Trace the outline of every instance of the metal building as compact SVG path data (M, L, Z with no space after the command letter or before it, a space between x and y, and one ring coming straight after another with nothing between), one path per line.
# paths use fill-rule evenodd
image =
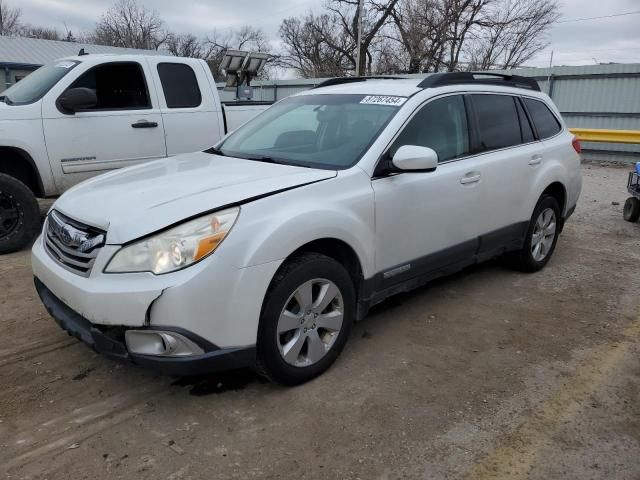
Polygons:
M640 130L640 64L605 64L607 65L565 66L549 68L527 68L505 71L495 71L501 73L509 73L533 77L539 82L541 89L550 95L560 110L568 126L572 128L584 128L630 130ZM583 158L590 160L621 162L626 163L640 161L640 145L629 145L583 142ZM254 81L254 100L274 101L313 87L325 79L310 79L306 80ZM233 94L229 92L222 92L223 100L232 100ZM422 78L426 75L410 75Z
M63 57L76 56L83 47L87 53L136 54L160 54L164 52L113 47L79 43L15 37L0 36L0 68L4 73L4 81L0 80L0 92L4 90L41 66ZM2 79L2 73L0 73L0 79Z

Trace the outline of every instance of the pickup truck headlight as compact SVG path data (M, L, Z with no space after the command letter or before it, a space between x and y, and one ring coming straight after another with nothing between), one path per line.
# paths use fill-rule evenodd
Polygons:
M151 272L158 275L173 272L184 268L196 263L214 252L227 235L233 226L240 212L240 208L236 207L209 214L186 222L178 226L136 242L120 249L113 257L105 269L105 273L118 273Z

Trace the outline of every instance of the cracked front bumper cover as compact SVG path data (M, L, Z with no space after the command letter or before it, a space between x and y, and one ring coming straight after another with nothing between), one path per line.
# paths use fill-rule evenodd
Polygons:
M153 369L167 375L176 376L185 376L203 374L246 367L252 365L255 361L256 352L255 347L226 348L222 349L192 333L180 328L162 327L163 330L174 331L186 336L200 346L205 351L203 355L179 357L141 355L128 352L122 335L123 329L113 328L102 330L65 304L50 291L38 278L34 277L35 287L48 312L64 331L80 340L99 353L120 361L130 362L143 367Z

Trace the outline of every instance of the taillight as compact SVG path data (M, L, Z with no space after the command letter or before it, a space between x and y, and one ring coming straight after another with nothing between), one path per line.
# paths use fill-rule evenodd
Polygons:
M577 137L573 137L572 144L573 147L575 151L579 154L581 153L581 145L580 141Z

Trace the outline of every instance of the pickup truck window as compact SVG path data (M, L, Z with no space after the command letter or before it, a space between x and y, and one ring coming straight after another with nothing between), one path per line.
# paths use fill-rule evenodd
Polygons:
M166 102L168 108L193 108L197 107L201 104L202 98L195 73L189 65L177 63L159 63L157 68Z
M5 103L12 105L23 105L35 102L42 98L51 88L76 66L81 62L74 61L65 61L63 60L41 67L21 80L2 93Z
M69 88L75 88L84 87L94 90L98 99L97 105L88 111L103 110L127 110L148 109L152 107L143 71L141 65L135 62L115 62L99 65L82 74Z
M340 94L315 94L287 98L270 108L231 134L214 152L229 156L324 169L347 169L357 162L405 101L404 97L379 97L390 101L372 101L372 96Z

